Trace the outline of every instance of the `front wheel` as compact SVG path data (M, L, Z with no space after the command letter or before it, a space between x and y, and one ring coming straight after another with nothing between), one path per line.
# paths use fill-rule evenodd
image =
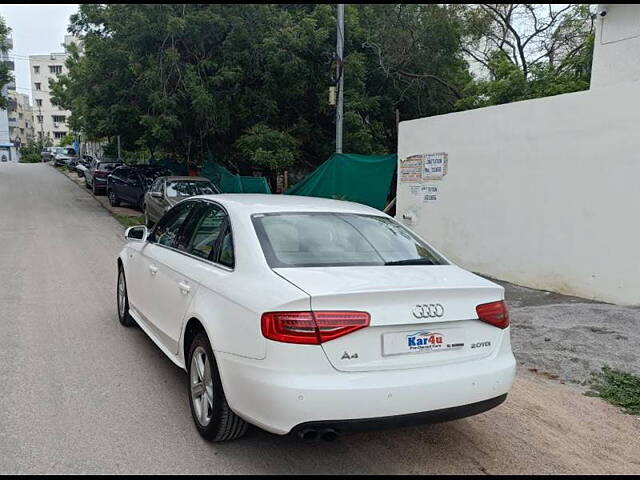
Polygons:
M248 428L248 424L231 410L225 397L215 359L210 344L205 333L201 332L194 339L190 348L188 357L189 401L193 420L201 436L207 440L215 442L234 440L243 436Z
M129 313L128 293L127 292L126 280L123 268L119 266L118 271L117 298L118 316L121 324L126 327L130 327L135 325L135 321Z

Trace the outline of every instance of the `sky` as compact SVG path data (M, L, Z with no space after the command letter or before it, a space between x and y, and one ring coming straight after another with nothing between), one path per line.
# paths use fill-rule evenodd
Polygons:
M13 50L9 53L10 57L15 63L15 75L17 90L20 93L30 94L30 84L28 55L45 54L64 51L63 43L69 21L69 16L77 11L79 5L63 4L25 4L21 5L11 4L0 4L0 14L12 30L11 35L13 39Z

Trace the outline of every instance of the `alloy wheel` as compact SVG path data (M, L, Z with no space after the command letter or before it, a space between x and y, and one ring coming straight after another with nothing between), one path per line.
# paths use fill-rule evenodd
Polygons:
M124 318L126 314L125 308L126 306L126 287L123 273L124 272L120 271L118 279L118 287L117 291L118 293L118 297L117 301L120 318Z
M206 350L202 347L198 346L193 353L191 360L190 371L190 389L192 402L198 422L202 427L206 427L210 422L213 415L213 384L211 366Z

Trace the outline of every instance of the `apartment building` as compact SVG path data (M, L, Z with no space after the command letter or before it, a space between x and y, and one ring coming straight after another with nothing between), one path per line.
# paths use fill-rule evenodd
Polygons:
M49 90L49 79L56 79L59 75L67 72L65 61L67 57L66 52L55 52L45 55L30 55L29 58L32 95L33 101L34 129L37 137L49 137L56 143L68 133L67 121L71 113L58 106L51 105L51 94ZM67 34L64 41L64 47L79 41L74 37Z
M11 143L9 132L11 123L9 119L9 110L0 110L0 163L5 162L17 161L18 157L17 150L12 142ZM7 64L10 70L14 71L14 63L9 56L9 52L13 47L12 39L8 38L7 40L8 48L6 51L0 51L0 62ZM1 92L2 96L7 97L9 89L15 89L15 82L12 81L3 87Z
M14 90L8 90L8 97L9 104L8 113L9 131L10 141L19 149L21 145L26 144L29 139L35 138L34 119L33 111L31 105L29 96L25 94L19 93Z

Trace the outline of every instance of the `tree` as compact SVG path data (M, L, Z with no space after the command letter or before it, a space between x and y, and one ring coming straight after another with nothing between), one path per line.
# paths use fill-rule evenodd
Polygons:
M280 171L293 165L299 157L300 142L289 133L275 130L265 125L260 124L252 127L238 139L236 143L239 153L246 157L252 165L265 168L272 171Z
M59 146L72 146L75 140L75 136L71 133L67 133L61 138L60 138L58 142Z
M200 164L210 155L236 172L249 172L255 167L276 170L290 165L310 169L324 161L334 151L335 109L327 104L327 88L335 82L335 7L328 5L193 5L84 4L71 18L70 31L83 39L83 54L72 49L67 64L69 72L51 84L55 102L71 110L70 125L91 139L121 137L123 150L145 149L154 156L166 155L191 164ZM360 153L386 153L396 151L396 110L406 119L452 111L470 78L460 45L463 24L455 7L434 5L346 5L345 150Z
M0 16L0 52L6 54L10 50L9 43L9 36L11 29L6 24L4 19ZM13 76L9 67L6 63L2 62L0 64L0 91L9 83L13 80ZM8 99L4 96L0 95L0 109L5 110L8 108Z
M589 87L593 49L594 26L593 15L588 5L518 4L478 4L462 7L461 17L465 23L462 49L479 71L477 79L467 84L464 94L457 104L458 109L472 108L583 90Z

